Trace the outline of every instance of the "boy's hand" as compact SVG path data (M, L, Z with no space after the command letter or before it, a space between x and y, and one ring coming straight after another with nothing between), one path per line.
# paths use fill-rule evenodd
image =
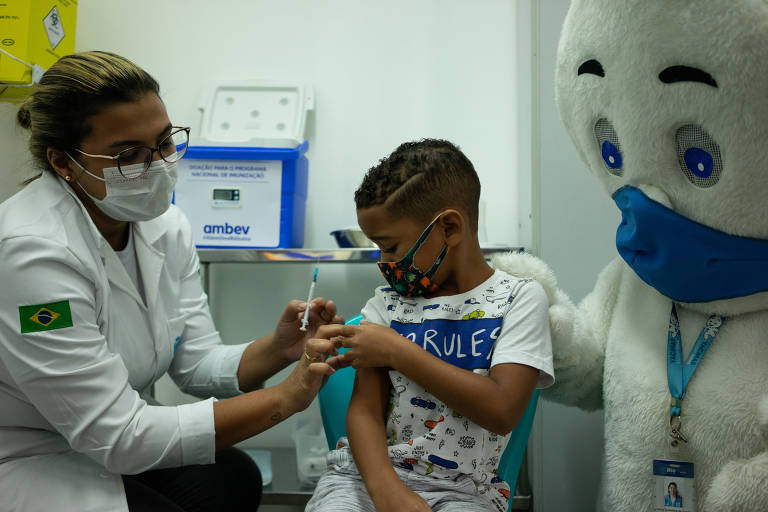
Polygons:
M380 499L374 500L377 512L431 512L431 509L423 498L403 485L394 487L388 492L383 494Z
M351 325L341 328L338 335L330 338L339 346L349 348L341 357L355 368L376 367L396 367L395 359L402 353L405 343L411 343L391 328L376 324L364 322L356 326Z

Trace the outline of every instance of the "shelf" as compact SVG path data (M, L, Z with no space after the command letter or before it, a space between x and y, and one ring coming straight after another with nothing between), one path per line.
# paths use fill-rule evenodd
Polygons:
M379 261L379 249L361 248L343 249L199 249L198 253L201 263L313 263L317 262L330 263L362 263ZM498 245L483 247L483 252L486 258L498 253L513 252L522 252L523 248Z

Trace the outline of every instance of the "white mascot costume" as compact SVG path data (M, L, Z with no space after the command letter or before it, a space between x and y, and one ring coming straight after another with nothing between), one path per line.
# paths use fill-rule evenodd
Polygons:
M768 0L574 0L563 27L557 66L557 96L561 116L581 156L623 213L616 237L619 256L602 271L593 290L577 307L559 290L547 266L530 256L506 256L495 260L496 267L537 278L548 290L557 383L547 398L588 410L605 409L605 444L600 511L698 510L703 511L768 511L768 139Z

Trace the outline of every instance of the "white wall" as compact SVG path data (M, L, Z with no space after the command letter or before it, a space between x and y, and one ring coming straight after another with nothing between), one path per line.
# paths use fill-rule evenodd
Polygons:
M518 206L518 177L529 171L517 169L517 65L514 4L505 0L487 0L481 6L457 0L396 1L385 3L354 0L315 2L308 0L231 0L224 2L169 0L79 0L76 50L107 49L132 59L158 79L173 123L199 126L198 102L209 81L259 78L298 80L314 85L317 108L308 121L309 192L305 245L311 247L333 246L329 231L356 223L353 194L365 171L403 141L424 137L444 137L460 145L476 167L483 186L488 241L528 246L520 231L529 235L529 196ZM269 332L284 304L291 298L304 298L311 268L303 265L217 265L211 269L211 301L215 320L226 343L244 342ZM346 317L356 314L382 278L371 265L327 265L322 267L317 291L336 300ZM247 442L251 446L289 445L292 420ZM187 401L165 381L158 386L159 396L166 400ZM267 386L284 378L284 371L268 381Z
M559 117L555 102L554 72L560 31L570 0L526 0L532 18L531 75L536 83L532 88L533 111L531 117L534 214L534 239L540 255L554 270L560 285L574 301L580 300L592 289L598 273L616 254L614 239L620 216L618 210L580 159ZM533 465L535 507L537 511L595 511L603 438L603 412L588 413L543 400L538 415L532 441L535 455Z
M308 126L310 173L305 246L331 247L330 230L356 224L353 194L365 171L403 141L424 137L444 137L460 145L478 169L488 212L487 232L490 242L518 242L516 148L514 3L506 0L488 0L480 4L454 0L393 1L353 0L232 0L216 2L205 0L79 0L76 50L102 49L117 52L135 61L158 79L173 123L199 126L198 101L209 80L266 78L304 81L314 86L317 106Z

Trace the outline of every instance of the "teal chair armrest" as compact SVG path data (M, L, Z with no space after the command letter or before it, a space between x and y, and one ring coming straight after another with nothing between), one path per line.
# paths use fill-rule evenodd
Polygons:
M347 408L351 398L355 375L355 368L348 367L336 371L327 381L318 394L322 420L327 442L330 450L334 449L339 438L346 436L346 416ZM361 314L347 320L346 325L358 325L363 318ZM347 349L342 348L339 352L343 353Z
M540 392L537 388L533 393L531 398L520 420L511 434L506 447L499 464L499 475L514 491L532 427L537 407Z

